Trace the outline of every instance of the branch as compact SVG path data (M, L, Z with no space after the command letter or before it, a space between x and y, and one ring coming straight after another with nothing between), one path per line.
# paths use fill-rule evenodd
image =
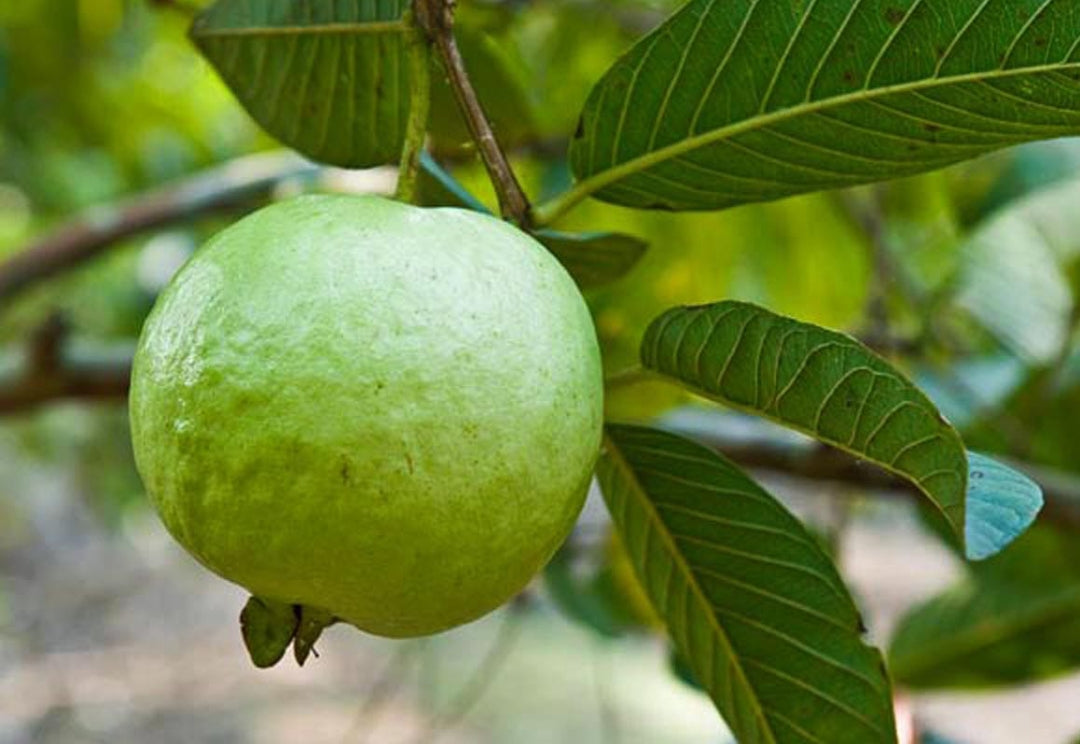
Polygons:
M0 378L0 416L26 412L48 403L59 400L114 401L126 398L130 383L132 353L129 347L115 354L65 352L63 345L68 329L61 316L53 315L31 337L25 360L19 371L7 378Z
M283 181L316 174L320 167L289 153L271 153L243 157L173 184L139 195L119 204L95 208L68 223L0 263L0 309L17 294L40 282L78 266L98 255L119 241L153 229L209 213L230 209L250 202L268 194Z
M453 33L454 13L454 0L414 0L414 10L417 23L438 51L453 91L472 137L475 142L498 197L502 216L520 227L529 227L531 206L498 142L470 80Z
M794 445L790 442L742 438L720 433L703 435L697 427L689 435L711 446L743 467L774 472L788 476L847 485L884 492L900 493L919 499L921 494L914 485L886 471L866 464L838 450L820 444ZM1045 504L1039 518L1070 529L1080 529L1080 478L1064 471L997 455L997 459L1027 475L1038 483L1043 491Z

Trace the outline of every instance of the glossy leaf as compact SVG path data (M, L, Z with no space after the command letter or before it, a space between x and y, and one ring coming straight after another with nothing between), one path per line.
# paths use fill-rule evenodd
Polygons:
M592 91L571 148L572 167L584 190L602 199L634 207L674 209L715 209L824 189L849 186L928 171L1018 143L1080 133L1080 17L1071 3L1040 0L815 0L788 2L693 0L622 57Z
M898 682L914 688L990 687L1032 682L1080 668L1080 575L1076 570L1076 550L1070 545L1074 536L1039 527L999 558L976 566L973 572L951 588L912 610L899 624L890 647L890 669ZM994 564L1006 558L1004 566Z
M1034 495L1018 487L1005 466L990 467L980 458L979 490L968 493L969 460L960 436L924 394L890 364L849 336L788 318L746 303L728 301L705 306L673 309L658 318L647 330L640 349L644 366L679 381L697 393L739 409L765 417L861 457L906 478L924 492L964 546L968 558L982 559L1003 546L1025 529L1041 504L1036 487ZM964 513L972 497L976 504Z
M640 427L610 426L598 472L605 499L643 586L666 623L675 644L741 744L827 742L831 744L882 743L895 741L889 684L878 652L861 641L862 624L858 613L834 566L795 517L726 459L702 446L672 434Z
M363 167L397 162L402 147L409 106L407 50L407 26L401 19L408 0L374 0L358 3L329 0L259 0L219 0L195 19L190 36L254 119L271 135L314 160L345 167Z
M642 240L628 235L604 232L572 233L543 229L534 232L533 236L554 255L583 289L594 288L619 279L631 270L643 256L648 246ZM491 212L448 173L429 154L424 153L421 159L421 173L419 192L422 203L428 206L451 206L489 213Z

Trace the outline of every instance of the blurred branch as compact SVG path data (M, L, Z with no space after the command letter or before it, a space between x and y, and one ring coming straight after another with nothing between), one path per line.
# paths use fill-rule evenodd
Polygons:
M127 350L116 355L65 353L64 344L68 329L62 317L54 314L30 337L25 361L20 370L8 378L0 378L0 416L29 411L46 403L58 400L117 400L125 398L129 389L131 369L131 351Z
M812 480L843 484L877 491L918 497L919 493L914 485L884 470L867 464L835 449L815 443L797 446L788 441L772 442L758 438L750 440L723 435L705 436L695 429L693 436L711 446L743 467ZM1039 518L1073 529L1080 529L1080 476L1055 469L996 455L997 459L1026 474L1041 485L1046 503Z
M414 0L413 5L417 23L432 42L443 64L449 83L496 192L503 217L521 227L529 226L530 218L530 204L497 140L469 77L453 33L455 0Z
M122 240L150 230L205 214L237 207L268 195L281 182L317 173L320 167L290 153L270 153L244 157L116 204L92 209L6 259L0 263L0 308L4 307L15 295L42 281L76 267L98 255Z

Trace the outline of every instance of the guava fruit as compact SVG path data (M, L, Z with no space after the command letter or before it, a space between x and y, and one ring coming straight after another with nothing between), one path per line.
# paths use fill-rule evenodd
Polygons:
M422 209L371 196L303 196L264 208L226 229L193 255L160 297L145 324L133 367L130 414L136 462L153 504L170 533L203 565L258 597L245 622L270 639L282 607L350 623L373 634L399 638L435 633L477 618L519 593L565 538L581 509L602 436L602 376L597 341L588 309L570 277L544 248L518 229L491 217L459 209Z

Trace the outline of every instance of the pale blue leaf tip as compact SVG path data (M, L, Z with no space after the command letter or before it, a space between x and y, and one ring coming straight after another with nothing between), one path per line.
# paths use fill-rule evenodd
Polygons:
M983 560L998 553L1020 535L1032 524L1043 505L1043 495L1039 485L1021 473L981 454L968 452L969 470L965 526L966 557L970 560Z

